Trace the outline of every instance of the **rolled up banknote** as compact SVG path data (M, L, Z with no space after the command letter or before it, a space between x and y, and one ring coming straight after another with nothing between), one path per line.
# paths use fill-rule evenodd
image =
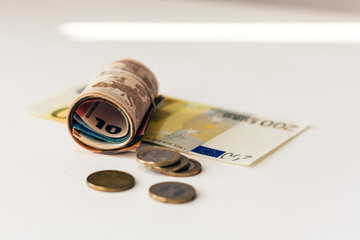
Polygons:
M101 73L96 76L75 100L71 105L67 117L67 123L70 134L77 143L86 148L96 152L113 153L128 151L135 148L140 145L141 140L151 116L155 109L158 92L158 83L153 73L145 66L140 62L130 59L120 59L107 66Z

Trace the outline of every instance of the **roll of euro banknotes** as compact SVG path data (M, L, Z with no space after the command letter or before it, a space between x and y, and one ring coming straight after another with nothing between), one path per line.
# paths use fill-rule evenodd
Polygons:
M110 64L100 73L96 76L73 103L70 107L67 118L68 130L75 141L83 147L96 152L113 153L135 150L139 145L151 116L155 109L158 99L158 83L154 74L143 64L135 60L126 58L118 60Z

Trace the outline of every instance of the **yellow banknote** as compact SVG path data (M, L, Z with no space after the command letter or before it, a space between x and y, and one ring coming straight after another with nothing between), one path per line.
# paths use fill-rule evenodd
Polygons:
M251 165L263 158L289 140L297 135L307 127L307 123L295 123L249 114L236 113L222 109L168 97L164 97L160 103L147 128L143 140L152 143L176 149L182 152L207 158L240 165ZM27 110L32 114L65 123L68 107L79 94L84 87L77 87L41 103L32 106Z
M163 101L159 104L158 108L149 125L143 140L176 149L183 152L204 157L241 165L250 165L262 158L305 129L308 124L297 124L254 115L237 113L217 108L186 101L165 97Z

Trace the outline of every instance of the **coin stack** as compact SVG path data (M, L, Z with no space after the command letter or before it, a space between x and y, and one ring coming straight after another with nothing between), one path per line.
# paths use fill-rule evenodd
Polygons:
M141 150L137 154L137 161L141 164L145 166L149 169L169 176L182 177L186 177L195 175L201 172L201 165L198 161L191 159L187 158L186 156L182 155L177 151L172 149L156 147L152 147Z

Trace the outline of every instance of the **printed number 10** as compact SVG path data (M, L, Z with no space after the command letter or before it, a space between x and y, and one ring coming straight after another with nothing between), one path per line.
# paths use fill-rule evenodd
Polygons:
M110 134L116 134L120 133L122 129L119 127L112 125L106 125L106 127L105 124L107 123L103 120L99 118L96 118L96 119L98 122L96 126L97 128L101 129L105 126L105 127L105 131L109 133Z

